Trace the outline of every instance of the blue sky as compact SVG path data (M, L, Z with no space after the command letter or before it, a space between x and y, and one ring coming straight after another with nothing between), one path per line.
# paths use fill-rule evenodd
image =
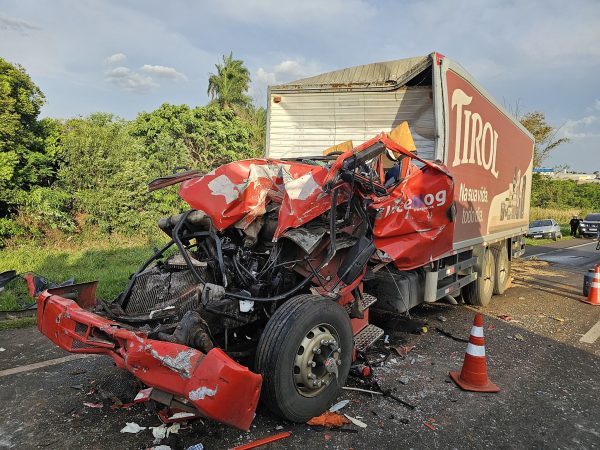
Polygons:
M572 142L557 149L545 165L550 166L569 164L573 169L588 171L600 170L600 0L487 0L377 1L355 0L245 0L100 1L84 0L3 0L0 4L0 57L23 65L48 98L42 115L65 118L106 110L131 119L140 111L151 111L164 102L198 105L207 103L207 78L222 54L232 53L245 61L253 77L252 94L257 104L265 103L266 86L353 65L416 56L438 51L459 62L508 109L543 110L552 124L561 127L558 135L569 137Z

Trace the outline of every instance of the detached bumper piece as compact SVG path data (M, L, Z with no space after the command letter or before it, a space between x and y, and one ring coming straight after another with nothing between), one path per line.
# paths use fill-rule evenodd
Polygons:
M234 361L218 348L212 349L206 354L184 345L149 339L143 333L85 310L95 304L95 283L85 283L43 291L38 298L38 329L60 347L72 353L106 354L114 360L118 367L126 369L148 386L170 393L197 409L205 417L245 430L249 430L260 395L262 377Z

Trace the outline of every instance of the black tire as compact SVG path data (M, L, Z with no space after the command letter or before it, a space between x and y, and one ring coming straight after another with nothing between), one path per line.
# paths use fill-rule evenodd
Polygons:
M507 290L510 284L511 264L508 253L506 242L504 242L498 247L492 247L491 251L494 257L495 271L494 288L492 293L501 295Z
M474 306L487 306L489 303L493 294L495 279L495 266L493 253L488 249L486 249L477 268L476 267L478 275L477 279L463 288L463 296L466 302L467 303Z
M350 369L353 338L350 319L344 308L330 299L312 295L300 295L290 299L275 312L264 329L257 348L255 369L263 376L261 400L274 414L291 421L303 423L327 410L339 395L346 381ZM340 348L337 383L331 381L313 396L303 395L295 380L296 361L297 355L301 355L300 346L311 330L322 325L330 328Z
M555 232L553 232L552 236L552 240L555 241L557 241L557 233Z

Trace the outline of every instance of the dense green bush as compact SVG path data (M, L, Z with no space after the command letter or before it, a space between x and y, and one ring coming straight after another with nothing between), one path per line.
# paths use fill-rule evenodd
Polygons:
M579 183L573 180L554 180L535 173L533 177L531 207L550 208L577 209L584 210L600 210L600 184L592 183Z

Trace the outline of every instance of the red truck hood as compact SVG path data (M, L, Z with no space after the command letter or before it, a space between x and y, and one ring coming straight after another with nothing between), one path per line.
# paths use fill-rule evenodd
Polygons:
M256 218L265 214L267 205L272 202L280 204L278 226L274 238L280 237L287 228L299 226L322 214L331 207L331 197L323 192L323 185L329 171L325 167L300 163L269 159L254 159L234 162L226 164L199 178L188 180L182 183L179 194L192 208L202 211L211 218L214 226L221 231L235 224L245 230Z

